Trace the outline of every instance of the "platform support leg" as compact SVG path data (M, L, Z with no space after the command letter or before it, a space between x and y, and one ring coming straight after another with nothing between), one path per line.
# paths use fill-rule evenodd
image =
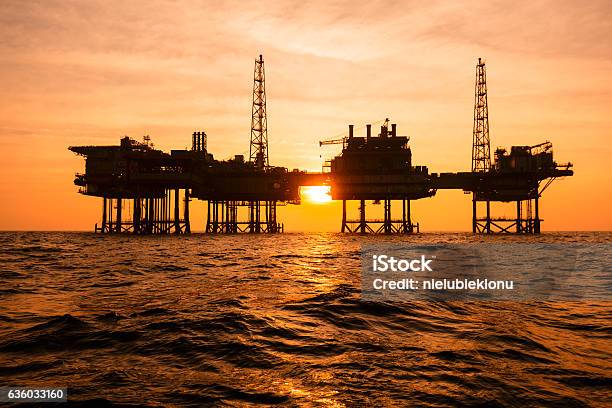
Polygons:
M407 218L409 229L409 233L414 233L414 225L412 224L411 209L411 200L407 200ZM417 224L417 233L421 232L419 231L418 222Z
M255 224L254 226L255 220L255 204L252 200L250 203L249 201L249 233L254 233L255 231Z
M411 200L403 200L403 233L413 233L414 229L413 225L411 221Z
M220 226L220 232L223 233L227 233L227 220L226 201L221 201L220 204L221 209Z
M117 200L117 213L116 230L117 234L122 232L122 200L120 196Z
M104 233L106 232L107 222L107 198L105 197L103 197L103 206L102 219L102 223L101 232Z
M155 210L154 205L155 207L154 199L152 198L148 198L148 206L147 204L148 212L148 216L147 233L152 235L153 231L153 225L155 217Z
M214 233L218 233L220 232L219 223L219 201L215 200L214 202L213 200L213 231Z
M234 233L238 233L238 207L236 202L233 202L232 213L232 228Z
M491 218L490 205L490 201L487 200L486 203L486 231L487 233L491 233Z
M477 232L477 205L475 193L473 194L472 207L472 232L475 233Z
M189 233L191 232L190 225L190 214L189 210L190 204L190 196L189 189L186 188L185 191L184 215L185 229L185 233Z
M140 222L141 214L140 199L137 197L133 199L133 213L132 217L133 233L137 235L140 231Z
M360 213L360 220L359 229L360 233L365 234L366 232L366 204L365 200L360 200L360 205L359 209Z
M219 229L219 202L215 200L214 202L213 200L213 233L217 233L220 232Z
M143 198L144 212L144 216L143 218L144 224L141 232L144 234L148 232L149 218L149 203L147 198Z
M113 199L108 197L107 202L107 218L106 225L107 223L106 229L106 233L110 233L114 232L113 221Z
M522 224L521 205L521 201L519 200L517 200L516 215L516 231L517 233L521 233L522 231Z
M391 234L391 200L385 199L383 204L384 206L384 220L383 218L384 227L383 229L385 234Z
M536 234L540 234L540 227L539 208L539 197L540 196L536 195L535 200L535 212L534 229L534 233Z
M342 233L346 232L347 227L346 220L347 222L346 213L346 200L342 200L342 220L341 231Z
M211 201L209 200L208 199L207 204L206 221L206 225L205 230L207 233L211 232Z
M180 220L180 211L179 204L180 206L179 195L179 189L175 189L174 192L174 233L177 234L181 233Z
M402 199L402 220L401 233L407 233L406 211L406 200L404 199Z
M233 232L232 221L232 205L230 201L226 201L224 202L225 210L225 233L231 233Z
M277 208L276 201L270 201L266 203L266 218L268 233L274 233L278 232L277 215Z

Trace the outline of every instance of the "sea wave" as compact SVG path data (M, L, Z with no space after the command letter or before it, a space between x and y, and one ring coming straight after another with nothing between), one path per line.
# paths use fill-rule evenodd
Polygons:
M414 245L473 242L471 234L423 234L411 237L358 237L335 234L284 234L266 238L266 246L253 246L253 240L240 236L220 236L213 240L204 235L150 239L139 237L112 237L79 233L0 233L5 244L0 253L0 382L11 385L68 387L69 406L209 406L214 405L363 406L400 405L435 406L607 406L612 378L612 306L606 301L553 302L549 301L497 302L422 300L395 302L362 300L359 278L360 245L378 240ZM579 242L586 244L610 243L610 233L563 233L521 238L544 243ZM501 242L516 242L517 237L486 238Z

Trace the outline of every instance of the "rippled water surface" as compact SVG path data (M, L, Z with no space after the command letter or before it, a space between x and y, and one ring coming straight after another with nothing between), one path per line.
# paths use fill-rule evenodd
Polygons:
M192 406L270 404L317 406L438 406L461 405L502 406L607 406L612 387L612 306L608 301L554 302L452 302L410 301L390 303L360 301L360 245L375 242L435 243L444 242L612 242L611 233L553 233L535 237L475 237L470 234L422 234L410 237L363 237L334 234L285 234L273 236L225 236L143 237L94 235L89 233L0 233L0 385L69 387L69 401L89 405L93 403Z

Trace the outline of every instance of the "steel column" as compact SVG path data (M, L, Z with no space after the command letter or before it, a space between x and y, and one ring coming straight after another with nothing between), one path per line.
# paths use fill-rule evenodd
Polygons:
M117 200L117 213L116 228L116 232L119 233L121 232L122 216L122 200L120 196Z
M536 195L535 200L535 208L534 233L539 234L540 234L540 227L539 208L539 197L540 196Z
M347 221L346 214L346 200L342 200L342 221L341 232L345 232L347 227L346 222Z
M102 222L102 227L101 232L105 233L106 232L107 220L107 198L105 197L103 197L103 203Z
M189 190L187 187L185 190L185 197L184 212L185 232L185 233L189 233L191 232L190 227L190 223L189 204L190 200L189 195Z
M521 207L521 201L519 200L517 200L516 219L516 231L517 233L521 233L522 231L522 227L521 222L522 224Z
M364 234L366 233L366 205L365 200L360 200L360 209L359 207L360 213L360 224L359 228L361 233Z

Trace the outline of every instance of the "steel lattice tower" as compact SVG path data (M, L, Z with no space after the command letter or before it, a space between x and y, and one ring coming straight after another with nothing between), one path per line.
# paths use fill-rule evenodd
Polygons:
M268 151L267 124L266 103L264 62L261 54L255 61L254 76L253 101L252 112L251 138L250 145L250 161L254 163L257 168L261 169L269 166Z
M485 172L491 169L491 165L489 127L488 111L486 73L485 63L479 57L476 69L475 94L474 116L473 137L472 162L472 172Z

